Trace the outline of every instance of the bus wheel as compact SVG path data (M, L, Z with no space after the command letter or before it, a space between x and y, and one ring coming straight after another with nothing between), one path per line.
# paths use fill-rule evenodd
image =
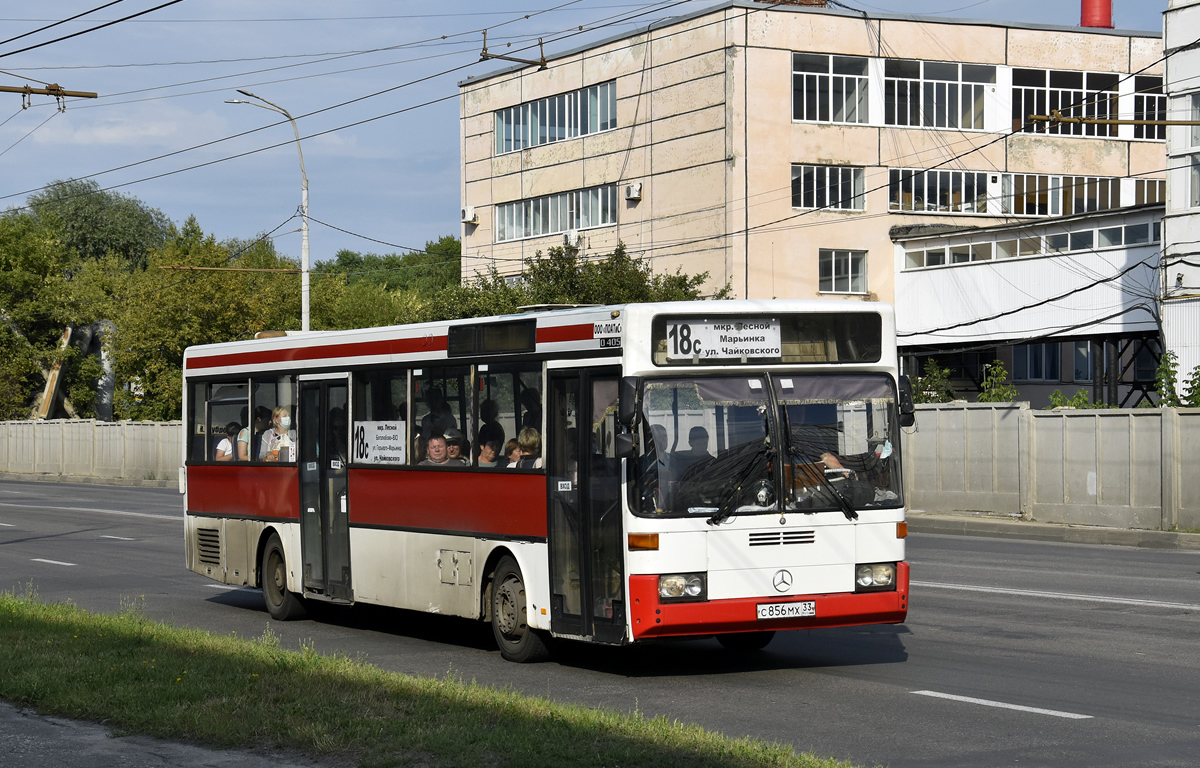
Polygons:
M285 621L303 618L306 614L306 609L302 598L287 590L287 570L283 547L278 534L272 534L264 550L261 566L261 582L265 605L270 616L276 620Z
M764 649L772 640L775 634L774 630L758 632L734 633L717 635L716 638L721 645L728 650L738 652L750 652Z
M526 590L520 570L513 558L506 556L498 562L493 583L491 612L493 633L502 656L506 660L520 663L541 661L549 656L547 645L541 633L527 625L527 611Z

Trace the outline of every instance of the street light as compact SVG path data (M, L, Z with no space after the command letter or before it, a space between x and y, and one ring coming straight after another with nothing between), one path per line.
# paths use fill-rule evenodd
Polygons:
M302 225L302 253L301 257L302 299L302 331L310 331L310 272L308 210L308 181L305 169L298 128L295 120L287 110L263 98L239 88L237 92L258 101L248 101L240 99L225 100L225 103L236 104L247 104L280 113L290 121L295 133L302 177L302 201L301 205Z

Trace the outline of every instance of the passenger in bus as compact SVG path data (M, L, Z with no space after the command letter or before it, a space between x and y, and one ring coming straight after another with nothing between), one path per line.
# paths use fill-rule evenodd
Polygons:
M493 399L486 399L480 403L479 411L481 423L477 435L477 443L481 445L490 441L495 441L501 445L505 443L505 434L503 426L498 422L499 406Z
M426 448L427 458L421 461L418 466L444 466L448 465L449 461L446 438L440 434L436 434L429 437L426 443Z
M425 398L429 411L421 420L421 433L426 436L439 435L444 435L446 431L457 427L456 420L451 411L449 404L446 402L442 388L434 386L428 388Z
M520 457L512 466L518 468L542 468L542 463L540 434L537 429L526 427L519 432L517 440L520 451Z
M503 450L503 459L504 463L499 466L514 467L521 455L520 447L516 439L509 439L505 444Z
M255 408L254 422L252 426L249 424L240 431L237 438L238 461L246 461L252 458L251 446L261 445L262 434L271 428L271 410L262 405ZM254 459L261 460L258 455L253 455Z
M529 387L522 391L520 397L521 403L525 410L522 416L521 423L521 428L531 428L537 430L542 429L542 407L540 391L535 388ZM520 440L520 433L517 438Z
M696 425L689 430L689 450L677 451L672 454L670 461L674 478L681 480L686 473L696 464L703 461L709 461L715 458L708 450L709 442L709 434L703 426Z
M461 431L455 428L447 429L444 436L447 448L447 464L452 465L467 466L469 463L465 455L465 439Z
M224 433L226 437L220 441L216 448L215 461L230 461L234 460L235 452L235 444L237 436L241 429L241 425L238 422L234 421L226 425Z
M493 468L505 465L500 463L501 442L495 440L491 440L486 442L481 443L479 447L478 466Z
M290 409L285 406L278 406L272 413L272 419L273 429L263 434L260 452L262 461L275 462L289 462L294 461L295 431L292 427Z

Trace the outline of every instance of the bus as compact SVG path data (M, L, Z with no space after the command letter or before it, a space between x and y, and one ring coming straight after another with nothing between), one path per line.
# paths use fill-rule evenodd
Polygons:
M893 308L883 303L812 301L711 301L530 308L514 315L344 331L295 333L188 348L183 373L185 427L180 489L185 496L186 566L221 583L261 588L268 613L275 620L299 619L313 603L369 604L486 620L504 658L521 663L546 658L553 638L617 645L670 638L713 637L730 650L761 650L778 631L905 621L909 583L900 429L913 421L912 393L898 372Z

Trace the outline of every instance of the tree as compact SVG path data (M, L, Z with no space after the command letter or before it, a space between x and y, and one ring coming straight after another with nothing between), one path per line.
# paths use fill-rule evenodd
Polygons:
M955 393L950 383L949 369L940 367L933 358L928 358L925 364L924 375L912 378L913 399L915 403L943 403L952 402L955 398Z
M95 180L60 180L52 183L27 199L26 204L31 216L37 221L50 227L62 245L78 254L85 261L96 260L110 254L118 255L132 268L144 267L150 252L161 247L172 234L173 224L162 212L145 204L137 198L102 190Z
M1018 396L1018 390L1008 379L1008 373L1001 361L997 359L985 366L985 375L978 398L978 402L1013 402Z
M427 241L424 252L380 255L360 253L344 249L338 252L333 260L318 263L313 270L314 274L345 276L348 285L366 283L379 286L386 290L406 291L429 295L444 287L461 282L461 243L457 237L447 234L436 241Z

